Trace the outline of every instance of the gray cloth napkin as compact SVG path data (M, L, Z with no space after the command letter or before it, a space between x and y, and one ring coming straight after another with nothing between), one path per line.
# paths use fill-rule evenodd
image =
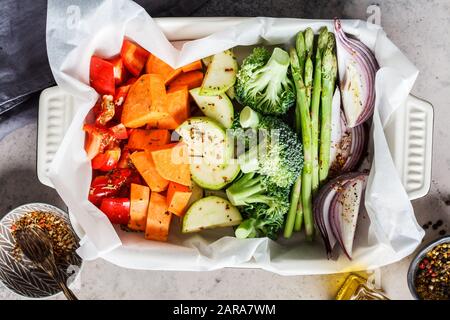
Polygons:
M33 94L55 84L47 59L45 34L46 28L47 0L0 0L0 115L13 108L19 106ZM209 0L135 0L153 16L189 16Z

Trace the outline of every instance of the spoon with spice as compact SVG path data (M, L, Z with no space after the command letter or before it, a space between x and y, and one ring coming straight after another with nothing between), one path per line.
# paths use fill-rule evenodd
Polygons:
M72 300L78 300L74 293L66 285L56 265L52 243L46 232L42 228L35 224L31 224L26 227L16 231L15 236L16 241L23 254L29 258L34 264L48 274L60 287L67 299Z

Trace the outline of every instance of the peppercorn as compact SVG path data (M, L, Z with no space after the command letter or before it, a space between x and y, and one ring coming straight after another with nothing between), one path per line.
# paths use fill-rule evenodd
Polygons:
M450 244L445 243L436 246L426 254L426 257L420 261L415 277L415 284L416 290L420 298L426 300L450 300Z
M52 243L54 256L57 263L62 263L68 259L77 246L76 240L67 223L61 218L49 212L33 211L35 212L29 212L13 223L11 227L13 237L17 231L31 225L37 225L45 231L49 237ZM18 261L22 257L20 248L16 245L13 250L13 255Z

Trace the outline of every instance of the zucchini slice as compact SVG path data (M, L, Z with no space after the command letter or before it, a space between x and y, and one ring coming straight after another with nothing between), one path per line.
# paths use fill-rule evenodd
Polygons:
M212 164L226 164L232 156L232 145L228 143L228 139L224 129L215 121L208 117L191 117L181 124L175 131L182 137L183 142L187 144L188 148L188 153L191 158L192 162L204 162ZM198 161L194 158L198 158L201 160Z
M200 95L200 88L195 88L190 90L191 95L202 112L207 116L221 124L225 128L231 128L234 118L234 108L232 103L228 96L224 92L218 95L210 96L204 96Z
M195 164L195 162L190 164L190 168L191 174L193 181L203 188L211 190L219 190L221 189L230 183L236 178L240 171L240 168L237 161L231 161L226 164L221 164L207 163L203 161Z
M229 201L216 196L211 196L195 201L188 210L183 218L182 227L182 232L185 233L197 232L205 229L209 229L221 227L227 227L239 225L242 221L242 217L238 209L232 205Z
M233 86L236 80L238 65L235 57L231 50L226 50L226 51L216 54L213 57L207 68L207 70L201 86L200 93L202 95L218 95L227 91L231 87Z

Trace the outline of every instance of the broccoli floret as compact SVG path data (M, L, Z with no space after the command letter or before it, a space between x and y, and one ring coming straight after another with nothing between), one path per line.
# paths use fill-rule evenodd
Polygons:
M241 169L245 173L254 172L266 176L270 182L282 188L290 187L295 181L302 170L303 162L302 146L296 135L288 125L278 118L271 116L254 115L256 112L247 107L241 112L241 124L250 122L245 119L252 119L250 126L258 131L258 141L250 142L250 146L249 150L239 156L238 159Z
M252 54L245 58L237 75L237 81L235 87L237 101L245 106L249 106L257 111L267 115L278 115L285 114L290 107L294 105L295 101L295 95L292 82L288 76L288 72L290 61L288 53L279 48L275 48L271 56L266 48L258 47L253 50Z
M238 206L245 219L236 230L236 236L240 238L259 237L267 236L274 239L283 224L284 216L289 208L289 197L290 187L295 181L301 172L303 164L302 146L297 137L290 127L281 120L272 116L263 116L246 106L239 115L239 122L235 122L232 130L241 130L237 136L243 139L247 137L244 133L250 130L257 139L250 139L245 143L249 145L249 149L238 157L242 173L226 191L228 198L232 204Z
M250 145L250 141L254 141L252 140L255 139L256 135L256 130L253 129L243 128L240 123L239 118L239 113L235 114L234 119L232 125L228 130L227 132L231 135L231 137L235 139L236 144L235 144L238 149L240 148L239 152L240 151L244 151L248 149Z
M240 238L261 237L266 236L274 239L278 231L283 225L284 217L289 207L289 202L288 198L289 192L289 188L281 188L275 185L266 177L252 172L243 175L226 190L227 196L231 203L239 207L246 220L244 220L236 230L236 236Z
M261 203L257 203L247 207L243 210L243 214L247 217L238 227L235 232L236 238L247 238L268 237L274 240L277 238L278 232L283 226L285 211L277 210L270 210L270 207Z
M233 205L240 206L244 205L248 205L252 203L260 202L268 204L273 199L265 193L269 191L273 192L278 187L272 184L268 178L253 172L244 174L239 178L233 182L233 183L230 187L226 189L227 196Z

